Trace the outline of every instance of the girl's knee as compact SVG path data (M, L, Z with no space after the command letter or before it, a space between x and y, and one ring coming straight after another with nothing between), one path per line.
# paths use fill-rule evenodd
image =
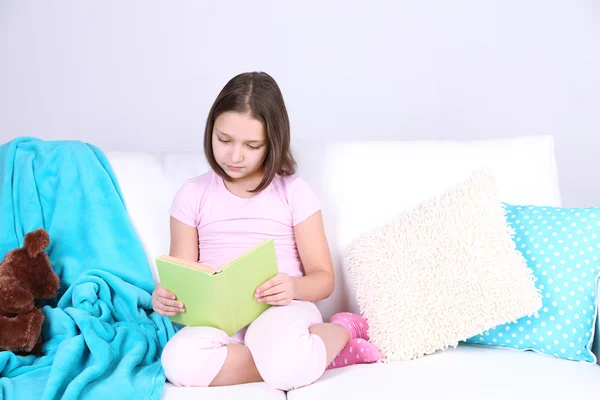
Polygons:
M311 325L322 322L322 318L316 307L311 303L294 301L288 306L270 308L249 326L245 338L245 343L251 352L258 370L263 380L272 386L282 390L287 390L308 385L318 379L326 368L325 348L321 339L310 333L309 329Z
M246 338L246 345L250 349L256 366L263 380L271 386L281 390L289 390L309 385L318 379L324 373L326 365L324 345L320 339L309 333L308 328L303 332L292 332L288 335L275 336L261 335L259 330L249 329Z
M228 336L223 333L202 331L199 327L197 332L181 331L168 342L162 352L161 361L167 380L177 386L183 386L204 387L208 386L223 366L228 352L226 345Z

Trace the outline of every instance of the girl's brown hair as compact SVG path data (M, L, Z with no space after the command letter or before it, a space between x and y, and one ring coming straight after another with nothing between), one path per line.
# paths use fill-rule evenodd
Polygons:
M262 166L265 172L262 180L258 186L249 192L256 193L269 186L276 174L285 176L295 174L296 163L291 153L290 146L290 125L288 115L281 91L273 78L265 72L246 72L238 75L231 79L223 88L217 97L208 114L204 138L204 149L207 160L214 171L225 180L230 181L232 180L218 164L215 159L212 146L212 138L214 123L217 117L225 112L231 111L245 113L262 123L266 130L267 144L267 153Z

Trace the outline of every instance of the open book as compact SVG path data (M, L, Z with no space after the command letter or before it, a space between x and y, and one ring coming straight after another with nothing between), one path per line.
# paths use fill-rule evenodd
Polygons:
M177 297L184 305L186 311L170 318L173 322L191 326L206 326L218 328L231 336L254 320L271 305L258 302L254 296L257 287L278 274L278 268L274 243L274 239L268 239L215 269L206 265L168 256L161 256L155 259L162 286Z

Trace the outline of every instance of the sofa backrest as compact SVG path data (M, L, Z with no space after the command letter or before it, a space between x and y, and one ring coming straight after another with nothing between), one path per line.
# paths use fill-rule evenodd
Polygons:
M319 305L325 317L342 308L358 311L351 283L343 266L343 258L349 245L363 233L380 225L431 196L442 192L465 179L476 169L487 168L494 173L503 201L515 203L526 203L559 206L561 202L552 137L529 137L516 139L464 142L439 141L395 142L366 142L302 143L296 154L299 167L298 173L308 181L324 203L324 217L337 275L336 293Z
M318 304L325 319L340 310L359 311L350 281L343 266L344 251L362 233L374 228L431 196L439 193L467 178L474 169L487 168L496 176L502 200L511 203L560 206L561 202L553 139L549 136L515 138L478 141L436 141L390 142L368 141L355 142L299 141L293 143L293 152L298 164L298 172L312 187L322 201L326 230L336 270L336 288L333 295ZM146 250L155 280L158 280L154 258L169 251L169 207L174 195L185 180L206 172L209 167L202 153L158 153L108 152L107 155L119 182L131 220Z

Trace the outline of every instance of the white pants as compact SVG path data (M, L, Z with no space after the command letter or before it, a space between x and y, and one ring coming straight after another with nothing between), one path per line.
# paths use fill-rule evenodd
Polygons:
M288 306L272 306L247 327L230 337L222 331L211 327L186 327L180 330L167 344L162 353L162 364L168 380L176 386L194 386L205 387L209 385L221 369L227 357L228 350L226 344L245 344L249 349L259 372L264 381L272 387L282 390L288 390L308 385L317 380L326 369L326 351L324 343L320 337L309 332L311 326L323 322L321 314L314 303L294 300Z

